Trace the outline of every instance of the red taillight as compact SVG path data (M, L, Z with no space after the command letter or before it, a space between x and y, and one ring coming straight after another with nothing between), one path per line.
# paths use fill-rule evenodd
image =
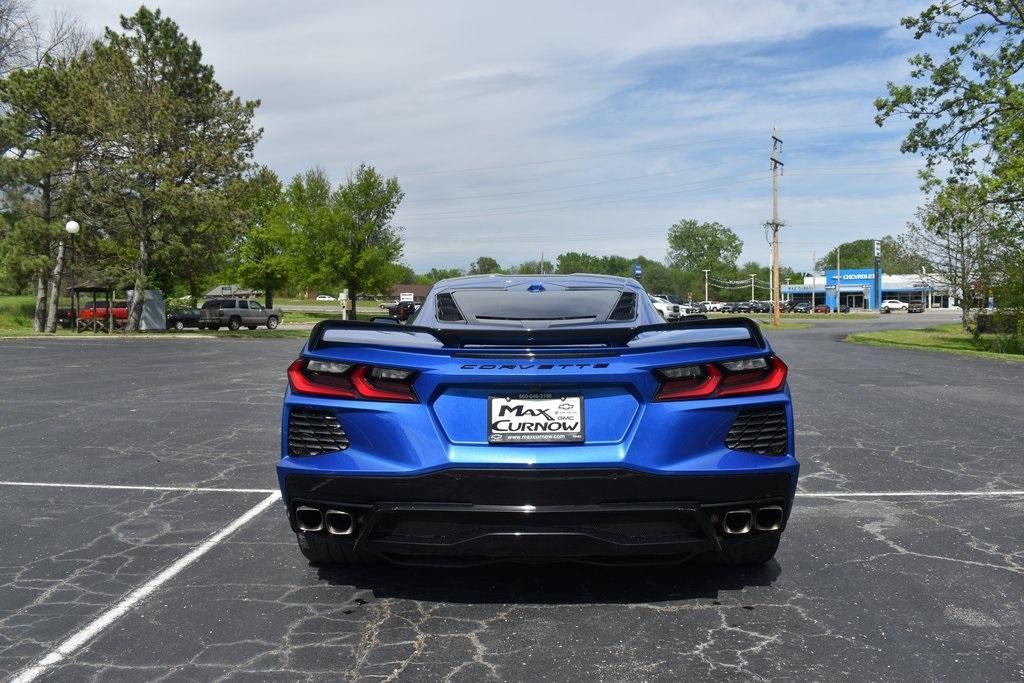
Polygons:
M772 356L767 358L758 358L699 365L664 368L655 371L660 383L656 396L656 400L675 400L699 398L724 397L776 392L785 385L788 368L779 358Z
M299 394L322 397L409 402L418 401L411 385L416 373L412 371L382 367L299 359L288 367L288 377L292 391Z

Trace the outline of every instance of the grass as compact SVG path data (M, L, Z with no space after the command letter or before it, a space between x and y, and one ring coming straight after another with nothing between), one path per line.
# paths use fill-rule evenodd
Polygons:
M1024 362L1024 355L1017 353L1007 353L994 350L1007 340L1003 335L983 335L977 340L970 334L963 331L959 324L954 323L921 329L902 329L859 332L848 335L846 341L869 345L921 350L1018 362Z
M809 329L814 327L813 322L797 322L783 318L779 327L774 327L771 322L771 318L754 318L754 319L764 331L798 330L803 329Z

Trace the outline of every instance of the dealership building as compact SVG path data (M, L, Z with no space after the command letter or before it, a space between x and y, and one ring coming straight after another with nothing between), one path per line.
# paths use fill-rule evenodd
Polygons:
M921 301L929 308L950 308L958 306L958 293L934 275L922 274L893 275L882 273L879 287L876 282L874 268L860 269L828 270L804 278L802 284L781 284L783 299L798 302L808 301L816 304L824 304L835 311L837 298L840 304L852 308L877 309L882 300L898 300L906 302Z

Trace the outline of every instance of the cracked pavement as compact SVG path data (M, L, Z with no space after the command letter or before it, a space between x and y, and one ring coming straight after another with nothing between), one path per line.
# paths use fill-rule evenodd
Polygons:
M776 561L757 571L703 567L602 568L578 565L501 565L459 570L377 566L354 569L310 567L298 552L279 505L274 505L173 578L42 678L49 680L493 680L865 679L1024 680L1024 496L948 497L843 497L843 492L1024 490L1019 441L1024 432L1024 365L837 342L848 329L933 322L899 317L881 322L834 322L772 335L772 342L791 368L802 492L835 495L799 498ZM5 480L138 485L273 488L283 371L301 346L296 340L0 341L6 374L0 381L0 452ZM126 594L260 501L264 494L0 487L0 677L6 678L33 662Z

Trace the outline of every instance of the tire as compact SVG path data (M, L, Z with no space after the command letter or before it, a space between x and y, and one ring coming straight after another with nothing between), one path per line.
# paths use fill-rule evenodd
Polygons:
M300 551L312 564L323 565L348 565L371 564L377 562L378 558L374 555L363 552L356 551L344 545L313 534L307 534L297 533L296 535Z
M179 320L174 323L174 329L178 331L181 331L185 329L185 325L184 322Z
M725 566L757 566L770 562L774 557L778 548L781 537L781 533L771 533L754 538L740 541L732 539L722 539L723 550L719 553L706 553L700 557L701 563Z
M278 328L279 321L276 316L272 316L268 318L266 324L267 328L271 330Z
M240 318L236 317L231 317L228 322L228 328L233 331L239 330L241 326L241 322Z
M247 329L252 330L256 330L258 326L254 325L249 325L248 324Z

